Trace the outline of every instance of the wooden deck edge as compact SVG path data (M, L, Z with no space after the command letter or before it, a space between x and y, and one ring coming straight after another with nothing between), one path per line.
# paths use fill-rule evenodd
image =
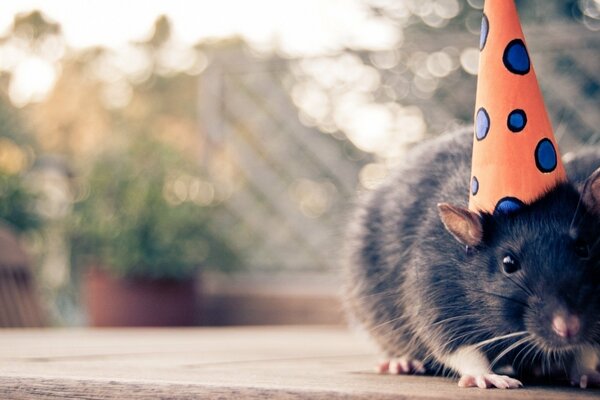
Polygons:
M274 388L211 386L213 385L170 382L124 381L77 379L30 377L19 377L1 376L0 381L0 399L14 400L29 399L84 399L88 400L121 399L125 398L134 400L143 399L227 399L231 398L240 399L279 399L283 400L320 399L336 400L340 399L373 400L403 400L407 399L430 400L440 400L440 397L421 396L415 393L405 394L387 394L367 392L352 393L347 391L305 390Z

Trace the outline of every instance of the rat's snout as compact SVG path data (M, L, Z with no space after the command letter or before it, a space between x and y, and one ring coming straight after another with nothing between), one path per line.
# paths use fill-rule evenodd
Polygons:
M526 313L524 318L527 329L540 339L544 344L547 349L564 350L572 350L575 345L587 343L590 339L590 331L595 327L594 323L590 324L590 318L587 313L578 311L582 308L577 304L576 300L563 295L560 297L552 295L548 295L544 298L538 297L532 297L529 302L531 314Z
M560 312L561 313L555 313L552 320L552 328L555 334L564 339L568 339L572 338L578 334L580 330L580 325L581 325L579 317L573 314Z

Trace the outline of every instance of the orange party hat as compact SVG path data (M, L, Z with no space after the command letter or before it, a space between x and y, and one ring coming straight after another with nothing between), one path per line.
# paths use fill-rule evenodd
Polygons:
M510 213L535 200L560 182L565 181L566 177L535 73L526 47L514 0L486 0L481 30L479 71L477 87L471 185L469 207L473 211Z

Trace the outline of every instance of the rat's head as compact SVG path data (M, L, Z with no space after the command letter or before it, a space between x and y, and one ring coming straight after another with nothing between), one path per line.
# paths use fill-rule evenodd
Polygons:
M524 330L523 344L527 341L546 351L568 351L583 345L600 343L600 169L589 177L580 193L572 184L561 184L536 201L510 214L477 214L466 209L445 204L439 204L440 216L447 230L467 249L463 269L471 279L468 286L474 288L469 293L470 301L481 305L481 312L492 335L501 335Z

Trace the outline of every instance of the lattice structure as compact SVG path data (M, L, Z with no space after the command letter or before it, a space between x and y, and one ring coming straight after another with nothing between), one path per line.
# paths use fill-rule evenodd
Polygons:
M223 223L229 223L230 229L246 230L251 259L245 261L253 267L328 269L335 264L334 251L338 229L329 229L340 223L345 204L355 190L359 166L345 155L343 143L301 124L284 86L284 80L292 78L284 60L254 60L242 51L222 51L215 57L209 70L204 73L200 89L200 121L209 140L207 157L219 152L229 154L228 160L235 165L242 183L226 202L230 215L223 217ZM319 192L305 195L320 196L323 210L319 215L302 212L302 205L295 202L293 192L300 184L306 186L303 190Z

